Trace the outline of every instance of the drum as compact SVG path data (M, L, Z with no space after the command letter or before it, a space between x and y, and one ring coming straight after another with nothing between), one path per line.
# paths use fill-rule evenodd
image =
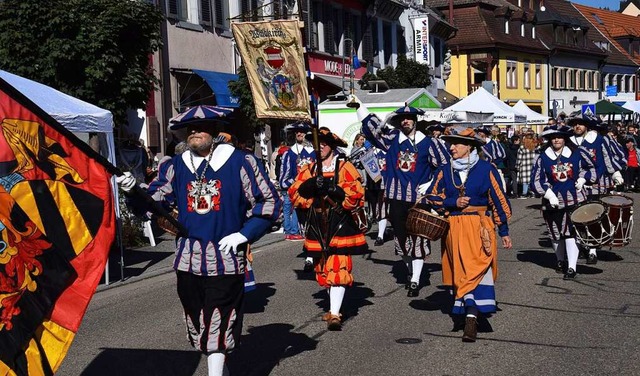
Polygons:
M633 206L634 202L632 198L622 195L609 195L601 198L601 200L608 208L608 216L613 229L612 238L611 242L607 245L617 247L625 246L630 243L633 226Z
M409 209L406 225L407 234L420 236L433 241L437 240L443 237L449 228L449 222L446 218L433 214L428 210L414 205L413 207Z
M585 246L592 247L599 247L610 242L612 238L612 227L607 212L607 208L601 203L592 201L584 203L576 208L571 214L570 218L575 228L577 240Z

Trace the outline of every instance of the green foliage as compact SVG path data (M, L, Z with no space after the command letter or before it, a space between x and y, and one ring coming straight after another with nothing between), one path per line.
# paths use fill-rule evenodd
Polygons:
M243 114L246 118L244 124L246 124L251 131L265 124L265 123L256 117L255 108L253 97L246 72L244 65L241 65L238 70L239 79L236 81L230 81L228 85L231 94L239 98L239 113Z
M366 73L358 82L364 90L369 89L368 82L372 80L384 80L391 89L402 88L425 88L430 85L431 81L428 66L406 58L404 55L399 55L397 61L396 69L390 66L383 69L379 69L376 74Z
M159 84L149 63L149 55L161 48L160 25L163 20L162 13L146 0L53 0L45 1L5 0L0 3L0 68L50 86L68 94L109 110L113 113L116 124L125 123L127 109L144 107L152 90Z

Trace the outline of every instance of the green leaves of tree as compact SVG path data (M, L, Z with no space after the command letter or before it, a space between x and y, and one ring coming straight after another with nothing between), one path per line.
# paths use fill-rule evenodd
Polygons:
M0 69L46 84L66 93L111 111L117 125L125 122L127 109L143 107L158 82L150 65L150 56L161 47L160 25L163 20L163 14L146 0L51 0L45 1L5 0L0 2L0 56Z
M363 89L369 89L368 82L372 80L384 80L391 89L402 88L425 88L431 84L431 78L428 66L409 59L403 55L398 55L397 64L396 68L390 66L382 69L378 69L377 74L366 73L358 82Z

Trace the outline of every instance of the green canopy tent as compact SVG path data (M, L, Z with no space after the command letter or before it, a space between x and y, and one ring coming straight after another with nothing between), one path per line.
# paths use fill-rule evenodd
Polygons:
M601 100L595 104L596 110L596 115L600 115L605 122L611 123L617 120L624 121L630 121L633 111L627 109L614 103L610 102L606 100Z

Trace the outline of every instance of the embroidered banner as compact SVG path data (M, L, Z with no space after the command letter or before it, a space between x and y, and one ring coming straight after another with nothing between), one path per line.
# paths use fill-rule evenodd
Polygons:
M115 233L115 216L110 182L111 176L107 171L107 162L14 88L0 78L0 375L52 375L58 369L72 342L91 298L101 278Z
M299 21L295 20L275 20L256 22L240 22L232 24L232 29L252 91L257 118L273 118L297 120L309 120L309 94L307 89L303 50Z

